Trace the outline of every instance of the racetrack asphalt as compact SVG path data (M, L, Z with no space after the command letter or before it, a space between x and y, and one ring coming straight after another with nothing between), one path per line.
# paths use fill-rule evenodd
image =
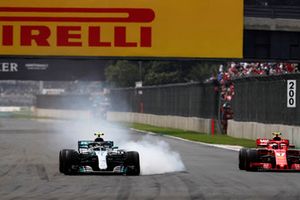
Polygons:
M67 199L71 200L78 199L92 200L97 199L116 199L120 200L127 199L273 199L300 199L300 173L259 172L247 172L238 170L238 152L164 137L158 136L152 136L169 143L172 149L180 154L186 168L184 172L175 172L164 174L133 176L68 176L58 173L58 152L67 145L66 141L60 140L61 136L59 131L55 128L58 122L54 120L44 121L25 119L16 119L0 118L0 200L17 199L43 199L56 200ZM133 137L141 137L140 133L132 132ZM59 121L60 125L69 122Z

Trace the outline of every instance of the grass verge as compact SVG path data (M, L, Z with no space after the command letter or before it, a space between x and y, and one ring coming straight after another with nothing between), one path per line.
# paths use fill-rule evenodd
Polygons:
M180 129L165 128L142 124L136 123L126 123L125 126L136 129L140 130L147 131L163 135L168 135L177 137L194 141L196 141L213 144L235 145L246 147L255 147L255 141L253 140L246 139L242 139L231 137L226 135L216 134L214 136L203 133L199 133L197 132L180 130Z

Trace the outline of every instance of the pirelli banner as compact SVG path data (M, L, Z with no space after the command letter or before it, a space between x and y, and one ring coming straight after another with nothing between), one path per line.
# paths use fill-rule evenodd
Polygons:
M55 56L84 56L125 57L163 57L204 58L242 58L243 29L243 0L187 0L183 1L165 0L50 0L13 0L13 1L0 1L0 55L32 55Z

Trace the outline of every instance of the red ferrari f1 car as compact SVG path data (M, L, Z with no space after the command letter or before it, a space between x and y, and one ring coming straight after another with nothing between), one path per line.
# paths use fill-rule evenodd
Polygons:
M295 149L294 150L295 146L289 143L289 140L280 138L281 134L280 132L273 132L273 139L257 139L256 144L257 148L244 148L240 149L239 154L239 170L256 171L266 171L270 170L279 171L300 171L300 150Z

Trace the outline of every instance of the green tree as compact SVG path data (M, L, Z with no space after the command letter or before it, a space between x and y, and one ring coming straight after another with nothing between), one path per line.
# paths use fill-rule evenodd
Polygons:
M135 82L140 80L139 73L139 67L137 62L130 62L126 60L120 60L115 63L108 66L105 71L105 74L107 82L116 87L131 87L135 86Z
M210 78L213 74L215 77L218 71L219 65L222 63L214 62L200 62L195 64L191 67L191 68L188 75L188 79L194 81L200 82L205 81L203 80Z
M107 82L113 86L118 87L134 87L136 81L142 80L144 85L157 85L177 83L181 83L195 81L200 82L205 80L212 76L212 74L216 75L220 64L220 62L204 61L195 60L183 61L132 61L121 60L117 61L111 61L106 69L105 73Z
M175 61L169 62L171 61L154 61L148 64L148 68L146 70L145 77L144 81L145 85L154 85L167 84L174 83L187 82L187 75L189 71L190 66L186 63Z

